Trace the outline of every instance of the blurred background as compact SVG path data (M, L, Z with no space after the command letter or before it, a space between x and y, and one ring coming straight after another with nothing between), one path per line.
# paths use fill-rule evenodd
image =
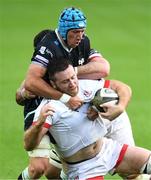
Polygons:
M109 78L120 80L130 85L133 92L133 96L127 110L131 120L135 140L137 145L151 149L151 91L151 5L151 0L79 0L0 0L0 179L16 179L19 174L28 164L28 157L23 148L23 108L15 103L15 93L21 82L25 77L33 51L33 46L32 42L34 35L43 29L51 28L54 29L57 27L59 15L64 8L70 6L75 6L81 8L87 17L88 22L86 32L90 39L92 47L99 51L111 64L111 72ZM117 176L106 176L106 179L121 179Z

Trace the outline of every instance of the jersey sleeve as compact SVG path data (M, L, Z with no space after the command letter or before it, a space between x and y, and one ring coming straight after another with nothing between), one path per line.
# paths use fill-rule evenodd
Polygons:
M50 44L49 40L50 42L50 37L48 36L46 36L44 40L37 45L37 47L36 47L31 60L32 62L32 63L36 64L40 64L39 65L44 67L47 68L49 61L51 61L53 58L53 53L51 49L50 51Z
M50 58L51 60L51 55L47 53L48 50L46 46L40 46L39 48L38 46L34 53L31 60L32 60L32 63L36 64L40 64L39 65L44 67L47 68Z
M43 126L44 127L48 129L52 126L52 116L48 116L46 119L46 120Z
M47 128L48 130L52 125L52 120L51 116L48 116L44 124L43 123L43 127ZM38 117L35 119L34 120L32 124L32 126L35 125L38 119Z
M104 83L104 88L109 88L110 86L110 80L105 80Z
M89 54L89 58L87 58L91 61L93 58L98 57L104 57L100 54L102 53L100 53L96 50L95 49L91 49Z
M48 116L46 119L44 125L43 123L43 127L47 128L48 129L52 127L56 122L58 118L58 114L54 112L52 116ZM50 103L50 102L49 101L49 103Z
M100 52L99 52L96 50L92 48L91 47L90 39L86 36L85 37L85 45L88 55L88 59L89 61L93 59L95 57L103 57Z
M93 88L95 92L100 89L105 88L109 88L110 86L110 80L106 80L103 78L99 80L96 80L96 86L94 85L90 85L94 87Z

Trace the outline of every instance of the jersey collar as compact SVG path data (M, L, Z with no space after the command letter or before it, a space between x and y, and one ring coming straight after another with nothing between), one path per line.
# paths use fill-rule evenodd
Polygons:
M61 38L58 32L58 29L55 29L55 32L58 39L64 49L69 53L71 52L73 48L70 48L70 49L66 46L64 42Z

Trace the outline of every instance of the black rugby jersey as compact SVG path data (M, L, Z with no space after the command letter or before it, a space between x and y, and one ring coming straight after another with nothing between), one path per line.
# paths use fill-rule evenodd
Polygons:
M77 66L79 66L87 63L90 56L94 55L92 54L97 54L97 56L100 56L100 54L94 50L92 49L90 49L90 42L88 37L86 36L85 35L79 45L75 48L68 49L67 47L63 45L61 40L57 33L57 31L50 31L37 46L34 53L32 58L32 62L35 63L39 64L47 68L49 62L53 63L56 59L65 58L69 59L74 67Z

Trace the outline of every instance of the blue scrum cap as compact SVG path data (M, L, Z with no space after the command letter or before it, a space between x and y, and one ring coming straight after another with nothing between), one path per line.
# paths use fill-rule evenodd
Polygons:
M64 40L66 40L68 31L71 29L77 29L86 28L86 18L83 13L83 12L76 8L72 7L70 8L68 8L64 10L61 14L59 18L58 31Z

